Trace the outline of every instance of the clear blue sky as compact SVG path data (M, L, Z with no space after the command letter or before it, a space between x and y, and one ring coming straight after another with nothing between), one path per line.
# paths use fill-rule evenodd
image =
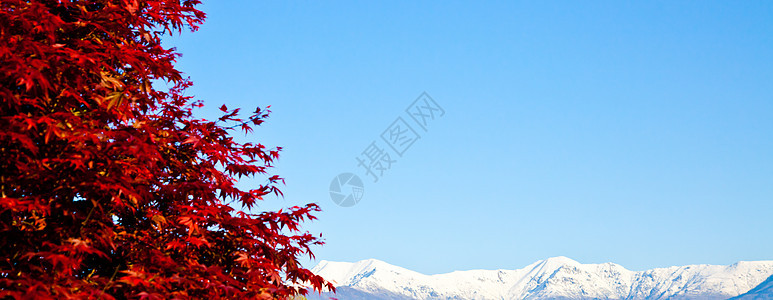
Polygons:
M196 82L189 92L209 105L200 114L211 117L221 104L248 109L272 105L273 117L247 139L285 148L275 172L286 178L285 198L266 201L262 210L316 202L325 210L306 228L325 237L327 246L314 248L319 259L346 261L375 258L428 274L468 269L520 268L539 259L561 255L586 263L617 262L632 270L687 264L728 264L741 260L773 260L773 1L676 1L618 2L553 1L468 3L462 2L350 2L210 1L201 7L209 16L201 31L168 41L184 54L178 66ZM375 184L366 178L355 159L424 90L447 111ZM365 197L354 207L342 208L332 203L327 190L333 177L342 172L353 172L365 179Z

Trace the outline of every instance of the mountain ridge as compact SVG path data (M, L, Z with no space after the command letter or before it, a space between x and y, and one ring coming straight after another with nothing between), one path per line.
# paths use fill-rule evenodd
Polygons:
M743 294L738 296L730 299L737 300L741 300L764 299L773 299L773 274L768 279L761 283L751 290Z
M725 299L746 293L773 274L773 261L738 262L730 265L697 265L677 266L639 271L630 271L615 263L583 264L562 255L538 261L519 269L478 270L458 271L443 274L427 275L374 259L369 259L356 262L342 262L322 261L311 271L334 283L341 290L347 291L334 296L341 300L354 299L376 298L380 295L389 295L391 299L606 299Z

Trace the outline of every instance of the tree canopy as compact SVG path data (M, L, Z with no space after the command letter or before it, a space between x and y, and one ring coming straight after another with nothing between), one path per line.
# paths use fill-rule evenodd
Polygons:
M233 132L249 132L264 121L270 111L260 108L242 118L238 110L221 106L222 116L216 120L199 119L192 112L203 103L183 94L192 83L174 66L178 54L161 44L162 37L188 30L195 31L206 16L196 8L198 0L30 0L0 0L0 256L0 298L84 298L107 299L140 298L282 298L306 293L306 285L313 290L333 289L332 285L299 264L300 255L313 255L309 246L322 244L320 239L299 228L301 222L311 219L319 207L313 204L273 212L249 213L266 194L281 195L278 185L283 179L268 172L282 148L269 148L259 143L241 143L234 139ZM239 177L266 177L266 183L248 190L236 186ZM159 90L157 82L167 82L171 88Z

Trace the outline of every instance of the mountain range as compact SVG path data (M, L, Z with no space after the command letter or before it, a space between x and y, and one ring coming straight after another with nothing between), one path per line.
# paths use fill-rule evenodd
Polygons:
M337 294L312 295L309 299L327 299L331 296L341 300L362 299L727 299L733 297L740 299L771 299L773 284L773 261L743 261L730 265L693 265L658 268L642 271L630 271L615 263L582 264L566 257L553 257L533 263L523 268L512 270L472 270L433 275L426 275L374 259L370 259L357 262L342 262L322 261L311 271L336 284Z

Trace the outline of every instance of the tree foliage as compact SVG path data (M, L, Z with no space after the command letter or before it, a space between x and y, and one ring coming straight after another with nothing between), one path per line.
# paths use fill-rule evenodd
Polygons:
M322 243L318 238L298 228L302 221L315 218L311 214L320 209L314 204L274 212L245 213L267 194L282 194L276 185L284 180L268 172L280 149L269 149L261 144L236 142L231 134L240 130L249 132L266 118L269 111L259 109L242 120L237 109L222 108L223 116L214 121L195 118L191 110L203 104L182 93L192 84L174 66L177 53L161 44L162 37L189 29L195 31L206 15L197 9L198 0L0 0L0 209L0 298L84 298L107 299L140 298L281 298L306 293L305 285L319 291L332 286L299 264L300 255L313 255L308 247ZM266 183L248 191L237 187L235 181L244 176L266 176ZM164 91L154 87L153 82L166 82L172 87Z

